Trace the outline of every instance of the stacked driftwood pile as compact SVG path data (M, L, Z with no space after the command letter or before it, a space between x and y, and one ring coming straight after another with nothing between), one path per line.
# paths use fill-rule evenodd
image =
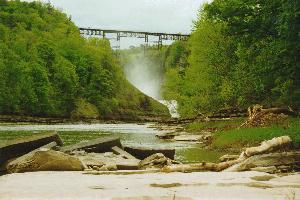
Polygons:
M249 107L248 110L248 119L244 124L243 122L242 127L251 127L266 126L272 124L279 124L283 125L287 124L287 119L288 115L293 115L294 113L292 109L290 108L272 108L264 109L263 106L259 105L254 105L253 107Z

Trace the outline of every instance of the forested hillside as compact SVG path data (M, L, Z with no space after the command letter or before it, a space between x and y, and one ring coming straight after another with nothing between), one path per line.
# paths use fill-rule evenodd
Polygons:
M54 8L49 4L44 4L37 2L28 3L24 2L0 0L0 114L28 115L33 116L54 117L93 118L97 117L104 118L134 118L140 115L168 115L166 108L138 91L127 82L110 46L109 41L95 38L87 39L81 37L78 30L69 17Z
M190 41L186 44L176 43L169 48L174 52L169 55L171 62L168 62L164 88L164 94L167 99L175 99L179 101L181 115L188 116L211 113L223 109L237 108L242 109L254 104L261 104L265 106L289 106L294 109L300 109L300 2L295 0L288 0L284 1L276 0L243 1L239 0L215 0L211 3L206 4L200 9L198 19L195 23Z

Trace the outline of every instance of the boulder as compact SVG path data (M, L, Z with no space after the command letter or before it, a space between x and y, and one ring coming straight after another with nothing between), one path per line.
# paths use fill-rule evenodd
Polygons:
M1 145L0 146L0 164L11 159L24 155L34 150L39 148L52 142L56 142L57 145L62 146L63 144L62 140L61 139L58 134L54 131L52 132L44 133L26 137L18 138L20 139L11 140Z
M164 154L158 153L150 156L141 161L140 161L139 165L139 169L143 169L158 168L163 168L164 166L171 165L172 163L172 161L168 158L163 155Z
M16 159L12 161L7 164L7 172L10 173L35 172L33 171L80 171L84 170L84 167L80 160L76 158L61 152L51 150L43 148L36 150Z
M84 150L85 152L89 152L100 153L107 152L111 151L111 148L115 146L122 148L121 142L119 137L103 137L105 138L100 138L93 140L88 141L64 147L60 149L63 152L69 153L73 151Z

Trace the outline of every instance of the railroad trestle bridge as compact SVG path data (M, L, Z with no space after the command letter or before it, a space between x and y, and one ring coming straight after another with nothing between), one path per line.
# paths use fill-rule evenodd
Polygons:
M134 31L118 30L98 29L94 28L79 28L79 29L81 35L90 36L101 37L109 39L113 39L106 36L113 34L114 35L114 39L119 42L119 45L112 47L115 49L120 49L120 42L121 38L129 37L134 38L139 38L144 40L145 44L145 46L148 46L149 41L149 37L155 37L156 39L155 44L156 42L159 50L162 47L164 39L165 41L169 40L174 41L178 40L183 41L187 41L190 36L189 34L185 34L177 33L178 34L170 33L145 32Z

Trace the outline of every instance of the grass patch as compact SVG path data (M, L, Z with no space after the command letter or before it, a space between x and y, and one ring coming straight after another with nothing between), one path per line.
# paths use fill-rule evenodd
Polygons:
M206 122L200 121L191 123L186 126L186 131L191 132L199 132L204 130L213 131L217 131L226 130L239 127L246 119L247 118L234 118L229 120L211 121Z
M223 131L216 132L212 145L213 148L221 149L236 148L241 148L246 146L250 146L259 145L262 141L271 139L275 137L286 135L290 136L292 140L295 147L300 148L300 118L289 118L288 121L288 126L276 125L272 125L267 127L263 127L247 128L234 129Z

